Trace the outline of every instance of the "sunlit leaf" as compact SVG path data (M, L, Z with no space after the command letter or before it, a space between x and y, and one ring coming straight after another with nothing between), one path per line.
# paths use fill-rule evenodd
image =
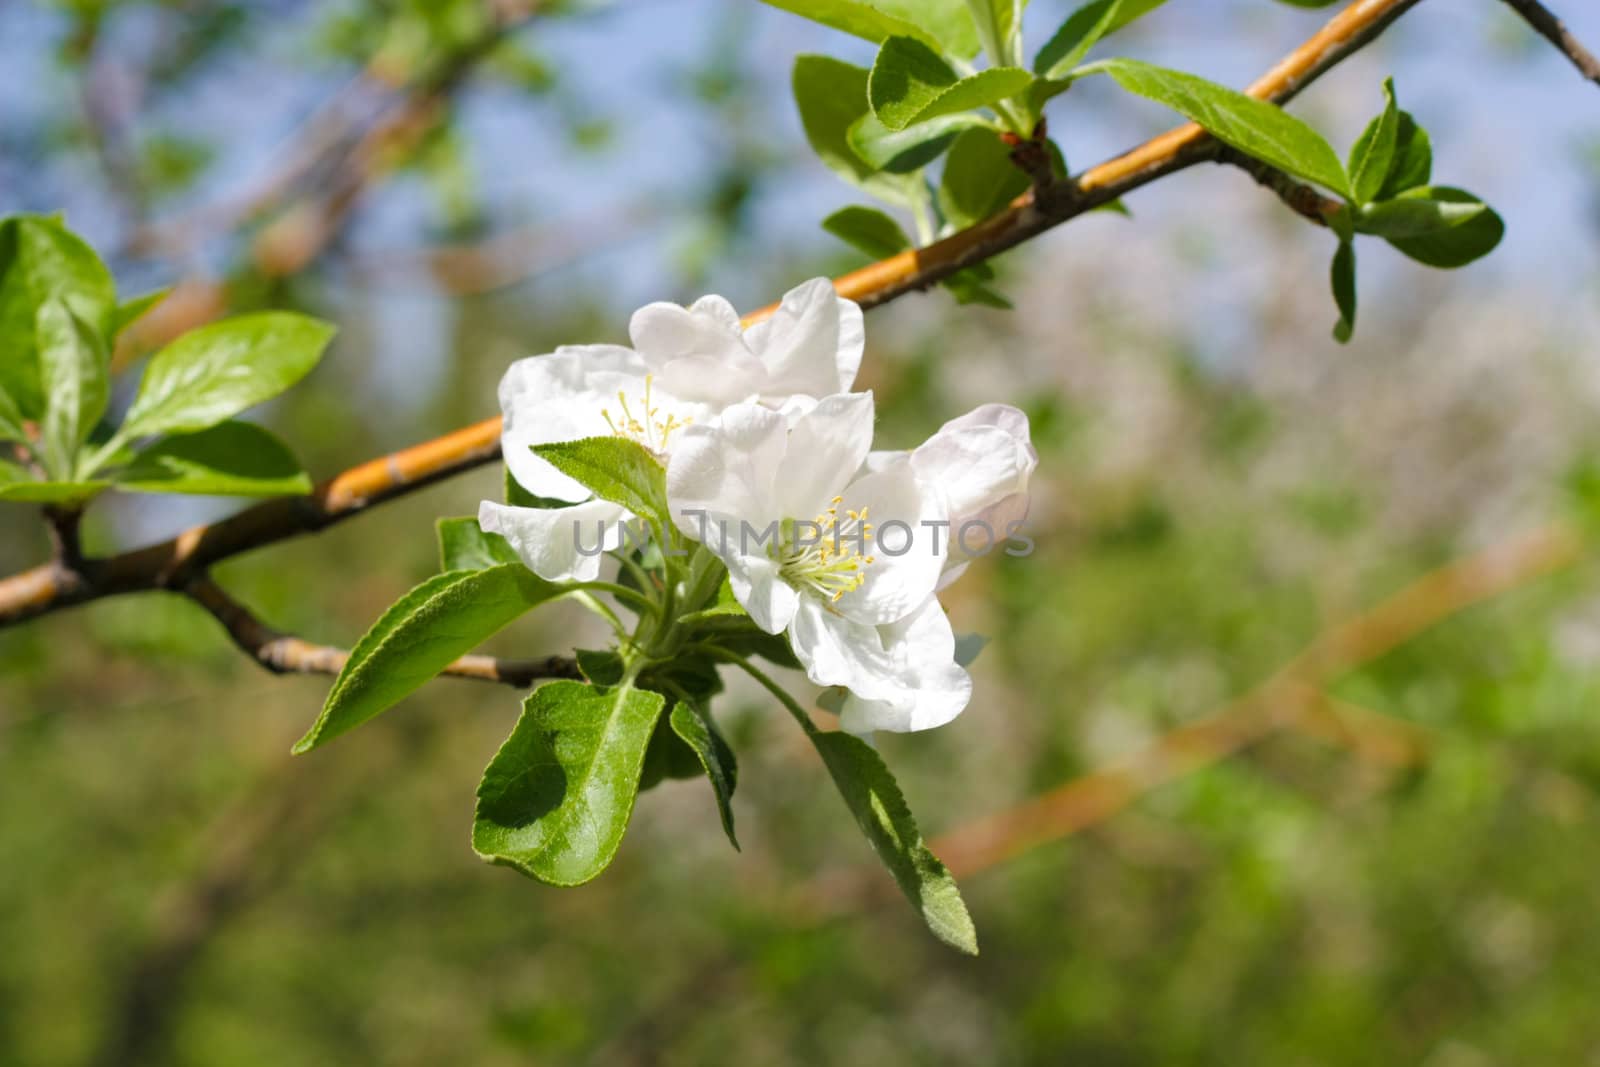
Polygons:
M137 395L119 432L126 439L160 433L188 432L207 428L279 394L297 382L316 365L335 330L330 325L302 315L285 312L262 312L235 317L187 332L155 354L147 366Z
M1127 91L1158 101L1191 119L1220 140L1246 154L1309 181L1315 182L1347 197L1351 194L1345 169L1328 142L1310 126L1276 106L1199 77L1130 59L1107 59L1079 68L1078 74L1107 73Z
M38 420L44 415L46 390L42 386L36 331L39 308L52 297L65 300L97 336L107 335L115 304L115 289L111 275L92 248L66 229L58 218L39 216L13 216L0 221L0 389L7 393L23 418Z
M527 699L516 727L486 768L479 789L471 845L481 857L553 885L572 886L591 880L610 863L624 834L634 806L646 747L666 700L662 695L625 684L610 688L559 680L536 689Z
M312 488L311 480L287 446L268 430L250 423L230 420L197 433L167 437L138 452L127 467L113 475L117 488L137 492L259 497L307 494Z
M1016 66L991 68L962 77L940 55L915 38L891 36L880 49L870 75L867 95L873 112L887 128L897 131L936 118L984 107L1025 92L1033 83L1034 75Z
M304 753L369 720L411 694L455 660L534 607L564 593L567 588L539 579L519 563L472 571L450 571L427 580L393 604L357 644L336 681L315 724L294 746L295 753Z

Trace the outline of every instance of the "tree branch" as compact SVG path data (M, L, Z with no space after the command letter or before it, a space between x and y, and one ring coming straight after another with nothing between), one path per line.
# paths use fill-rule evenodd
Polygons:
M478 63L537 14L541 0L502 0L488 5L493 19L474 37L434 66L407 81L404 72L381 71L374 61L302 125L302 132L279 155L287 160L254 191L227 203L175 220L136 229L124 245L129 254L189 253L211 233L275 211L252 241L248 252L255 268L268 278L288 277L307 268L333 243L361 198L408 155L436 125L452 97ZM120 370L136 355L225 313L229 302L225 282L202 273L181 280L172 299L163 302L118 341L112 367ZM356 109L362 90L381 84L395 88L386 98Z
M1285 172L1227 146L1220 146L1215 153L1216 162L1235 166L1250 175L1256 182L1274 193L1293 211L1317 225L1328 226L1330 217L1345 207L1343 201L1324 195L1311 185L1301 182Z
M219 620L236 646L272 673L339 674L351 655L341 648L314 644L268 626L205 575L189 581L181 591ZM441 672L445 676L473 679L526 688L541 679L581 679L575 659L555 655L541 660L505 660L483 655L466 655L456 660Z
M1525 19L1533 28L1563 53L1586 79L1600 85L1600 61L1579 42L1556 16L1538 0L1504 0L1508 5Z
M49 564L0 580L0 627L100 597L156 588L180 588L214 562L330 525L425 485L498 459L500 422L498 416L350 470L323 484L311 497L265 502L215 524L194 527L172 540L105 559L87 560L77 569ZM869 309L931 285L968 266L998 254L1164 176L1219 156L1220 146L1195 123L1182 125L1070 180L1022 194L1005 212L924 248L901 253L835 280L839 293ZM1246 90L1253 97L1281 104L1380 33L1420 0L1356 0ZM768 318L775 304L746 316L746 325Z
M1006 211L924 248L905 251L837 279L838 292L869 309L915 290L924 289L966 267L998 255L1054 227L1119 198L1155 180L1216 157L1220 146L1198 124L1186 123L1068 181L1044 190L1029 190L1017 198ZM1319 31L1244 90L1248 95L1280 105L1289 101L1313 81L1375 38L1420 0L1354 0ZM751 317L764 318L776 308L773 304Z

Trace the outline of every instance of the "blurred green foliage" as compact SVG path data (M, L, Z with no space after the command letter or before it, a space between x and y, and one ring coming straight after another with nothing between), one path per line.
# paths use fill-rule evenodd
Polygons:
M1119 815L962 881L984 942L975 962L945 951L892 896L839 898L858 873L886 887L794 723L750 686L737 687L726 725L742 769L735 805L743 854L727 849L704 781L665 782L643 797L614 868L580 893L561 893L480 864L465 846L474 781L517 715L515 694L466 682L439 682L354 738L292 762L286 752L325 697L327 680L264 675L193 604L158 593L107 601L0 632L0 1063L417 1063L1411 1064L1590 1063L1600 1039L1593 1003L1600 951L1591 854L1600 854L1600 574L1589 560L1468 611L1335 683L1336 697L1422 728L1427 758L1405 767L1290 731L1144 795ZM1537 278L1363 293L1363 337L1337 355L1327 341L1319 246L1246 185L1225 181L1198 194L1250 200L1235 213L1198 199L1185 220L1092 218L1004 265L1016 312L972 311L918 296L870 317L865 380L879 396L883 440L914 441L982 394L1028 408L1042 457L1029 560L984 562L958 587L957 628L988 632L973 706L950 728L880 742L925 828L936 834L1110 764L1253 687L1323 630L1456 555L1560 519L1594 531L1600 446L1592 415L1592 352L1564 326L1592 324L1592 297L1551 297ZM305 273L267 279L228 241L219 257L236 310L291 306L339 321L342 335L323 365L266 419L319 475L486 415L507 361L567 341L621 339L626 314L603 285L616 263L473 294L386 287L357 269L362 246L337 243ZM692 70L626 73L705 121L703 201L665 200L650 217L673 224L653 279L662 296L711 287L772 296L788 281L844 263L773 245L758 228L804 150L797 124L773 134L757 101L787 91L705 50ZM229 562L217 577L272 623L316 641L350 643L392 599L436 568L433 522L500 493L499 472L485 469L312 537ZM78 4L114 36L147 17L172 31L151 55L150 78L173 83L235 59L345 78L375 54L431 55L433 21L459 36L473 27L426 5L344 5L328 19L283 4L322 51L283 49L272 6ZM454 174L455 208L380 196L351 226L375 244L492 232L519 210L484 190L511 148L461 122L461 103L405 165ZM510 115L579 124L624 118L574 91L563 56L535 32L496 54ZM219 150L154 119L132 130L139 174L162 203L210 203ZM136 500L92 513L85 535L94 552L145 541L220 510ZM76 189L105 194L66 95L40 125L0 131L48 169L69 155ZM497 637L491 651L531 654L570 644L586 622L559 607ZM44 558L46 540L26 508L1 509L0 566L7 573ZM115 265L131 292L174 281L187 264L126 257ZM47 32L0 40L0 55L52 40L76 72L69 19L41 13ZM1263 251L1268 270L1219 252L1199 263L1181 256L1219 233ZM392 349L418 307L432 309L430 352ZM1369 84L1348 88L1353 123L1369 117ZM1223 343L1247 354L1224 366L1208 358ZM407 221L371 237L372 214ZM622 122L606 163L629 149ZM1509 218L1532 209L1497 195Z

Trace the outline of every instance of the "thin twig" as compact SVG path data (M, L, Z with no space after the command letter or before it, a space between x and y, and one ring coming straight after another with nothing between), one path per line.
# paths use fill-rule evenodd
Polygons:
M1555 14L1537 0L1504 0L1508 5L1519 14L1538 32L1564 54L1586 79L1600 85L1600 61L1577 40Z
M253 615L248 608L220 588L210 577L201 576L184 585L183 593L210 612L223 625L235 645L272 673L339 675L351 655L345 649L315 644L272 628ZM443 669L443 676L473 679L525 688L542 679L581 679L575 659L557 655L537 660L511 660L482 655L464 655Z
M0 580L0 627L101 597L179 584L219 560L319 529L424 485L499 459L500 418L495 417L345 472L324 485L312 497L262 503L215 524L196 527L170 541L102 560L87 561L80 571L47 565ZM1219 145L1192 122L1162 135L1047 192L1028 191L1001 214L923 249L902 253L837 279L839 293L870 309L930 285L973 263L984 260L1163 176L1217 156ZM1374 37L1419 0L1357 0L1247 89L1251 96L1281 104ZM768 317L771 305L745 317L747 325Z
M1216 151L1215 161L1239 168L1254 178L1256 182L1274 193L1292 210L1309 221L1322 226L1328 226L1332 217L1345 206L1342 201L1324 195L1312 186L1299 181L1285 172L1227 146L1220 146Z

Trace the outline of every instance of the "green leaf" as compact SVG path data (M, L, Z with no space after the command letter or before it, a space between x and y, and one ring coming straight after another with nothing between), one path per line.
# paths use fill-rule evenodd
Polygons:
M945 162L938 192L938 203L943 219L959 228L965 228L985 219L1005 208L1009 202L1028 188L1030 179L1010 159L1011 150L992 129L974 128L962 132L952 144Z
M899 17L875 5L855 0L762 0L769 5L795 14L879 45L887 37L897 35L917 37L929 45L938 48L940 43L938 37L926 32L917 22Z
M54 504L83 502L107 488L111 483L102 481L73 482L35 481L28 477L27 472L12 464L6 463L4 472L0 474L0 500L18 502L45 503Z
M969 667L977 658L989 642L989 638L979 633L966 633L956 637L954 657L956 663L962 667Z
M980 49L980 42L967 0L871 0L873 6L890 15L920 27L925 32L921 35L931 45L950 55L965 59L975 56Z
M1020 63L1022 17L1026 0L968 0L968 7L982 47L996 66Z
M23 424L24 420L14 401L9 394L0 387L0 441L13 441L24 442L28 440Z
M545 509L569 507L571 502L555 498L539 496L528 491L515 480L509 466L503 466L504 503L512 506Z
M1023 104L1027 115L1036 122L1043 113L1044 106L1048 101L1070 89L1074 82L1073 78L1050 79L1037 77L1023 98Z
M1349 180L1334 150L1312 127L1278 107L1188 73L1175 71L1130 59L1106 59L1078 69L1078 74L1107 73L1128 91L1162 103L1191 119L1224 143L1287 172L1350 197Z
M112 277L92 248L64 227L59 219L41 216L14 216L0 221L0 390L7 393L24 419L41 420L46 406L36 336L37 315L41 306L52 297L70 300L72 309L86 321L94 334L106 335L116 301Z
M1071 13L1035 57L1033 71L1048 79L1064 79L1101 39L1162 5L1167 0L1094 0Z
M520 564L505 564L485 570L447 572L424 581L391 606L353 649L316 722L292 749L296 753L304 753L371 719L415 691L453 661L532 608L567 591L566 587L543 581Z
M1383 112L1371 121L1352 147L1347 166L1355 203L1365 204L1376 199L1388 178L1394 163L1399 127L1399 118L1393 79L1389 78L1384 82L1385 107Z
M1341 240L1331 264L1331 286L1340 317L1334 328L1333 335L1341 344L1348 343L1352 336L1356 317L1357 301L1354 245L1350 240Z
M725 834L735 849L740 850L734 827L731 799L736 786L737 768L733 753L706 714L691 704L679 701L670 713L670 724L673 732L687 744L698 757L712 788Z
M1365 204L1355 214L1355 226L1358 232L1392 239L1417 237L1468 224L1489 212L1489 206L1475 199L1451 200L1422 195L1414 190L1390 200Z
M1373 199L1378 200L1390 199L1411 189L1428 184L1431 178L1432 166L1431 140L1426 130L1421 127L1408 112L1399 111L1395 155L1388 177Z
M874 259L886 258L911 247L910 239L895 220L883 212L869 207L852 205L838 210L824 219L821 224L822 228Z
M958 272L945 280L942 284L949 290L959 304L964 306L973 305L985 306L1003 310L1011 310L1015 306L1004 295L986 284L984 280L975 274L969 268Z
M975 113L948 115L898 131L889 129L872 113L866 112L850 128L847 136L852 149L869 165L894 174L910 174L936 159L951 144L958 133L967 128L988 126L987 120Z
M808 731L845 801L872 846L906 896L936 936L958 950L975 956L978 951L975 929L952 875L926 846L902 794L889 769L871 746L848 733Z
M911 179L877 173L881 168L866 161L851 144L850 131L853 125L870 113L867 100L868 70L825 56L803 55L796 58L792 80L793 92L808 141L822 162L842 178L878 198L896 203L907 203Z
M334 332L333 326L300 314L285 312L264 312L240 316L189 331L154 355L147 366L137 395L118 433L122 438L205 429L287 390L315 366Z
M169 295L172 291L171 287L140 295L120 303L114 308L110 332L110 337L115 338L141 318Z
M580 671L589 682L599 686L610 686L618 684L621 680L625 670L625 664L621 656L614 650L596 650L576 649L575 658Z
M139 492L258 497L309 494L313 483L287 446L268 430L250 423L231 420L196 433L165 438L137 453L128 466L112 475L118 489Z
M1504 234L1505 226L1500 216L1467 191L1447 186L1424 186L1409 191L1397 199L1415 198L1456 205L1481 205L1483 209L1458 224L1433 232L1411 237L1389 239L1390 244L1410 258L1439 269L1454 269L1465 265L1487 254L1497 246Z
M593 437L532 446L534 453L589 489L600 498L622 506L637 515L657 523L668 521L664 468L648 450L634 441L619 437Z
M439 518L437 526L442 571L481 570L503 564L518 563L519 559L515 551L501 535L483 531L476 518L471 517Z
M868 98L873 112L888 129L899 130L946 115L973 110L1028 91L1035 78L1029 71L1014 67L995 67L962 77L940 55L913 37L890 37L882 45L869 77Z
M657 722L646 750L639 781L639 792L649 791L667 779L680 780L701 777L703 769L694 751L672 731L668 716L662 716ZM671 695L663 693L670 701Z
M742 656L758 655L776 665L790 669L803 669L803 665L794 654L785 634L767 634L752 625L746 632L725 636L719 635L717 639L718 644L729 651Z
M590 881L610 863L622 839L634 805L646 747L666 699L627 683L608 689L574 681L556 681L533 691L515 728L487 767L480 785L471 842L475 851L489 862L512 867L545 883L568 887Z
M45 391L45 411L41 426L42 450L46 466L55 476L72 479L77 451L104 413L109 400L109 357L97 332L61 298L51 297L39 306L36 324L36 341L41 385Z

